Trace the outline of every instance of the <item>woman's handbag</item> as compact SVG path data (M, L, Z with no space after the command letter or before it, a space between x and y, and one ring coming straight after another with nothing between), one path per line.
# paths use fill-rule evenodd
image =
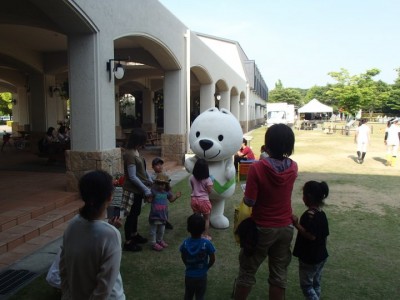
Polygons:
M234 226L233 231L234 229L234 236L235 240L239 245L240 241L240 238L238 233L237 230L241 222L246 219L250 217L252 212L252 208L246 205L243 200L242 200L240 204L239 205L235 207L234 214Z

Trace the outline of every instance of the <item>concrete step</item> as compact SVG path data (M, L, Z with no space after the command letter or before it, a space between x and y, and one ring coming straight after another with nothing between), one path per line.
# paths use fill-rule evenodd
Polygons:
M68 225L68 222L65 222L45 232L39 236L32 239L16 247L10 251L2 254L0 254L0 273L7 269L12 265L21 261L26 257L32 254L61 237L62 237L64 231Z
M62 235L68 221L77 214L79 209L83 203L78 197L76 193L66 193L64 194L59 192L57 197L50 201L49 194L43 195L35 195L35 197L31 197L31 206L24 206L14 210L9 210L5 212L6 216L0 215L1 222L0 226L1 230L0 235L0 269L14 263L16 259L20 259L52 241ZM41 205L41 198L37 198L37 196L47 199Z
M78 196L76 193L47 191L49 192L42 192L26 196L26 199L22 201L18 201L14 208L11 203L7 203L7 207L5 208L0 207L0 224L0 233L11 228L29 221L60 207L62 207L71 202L78 201Z

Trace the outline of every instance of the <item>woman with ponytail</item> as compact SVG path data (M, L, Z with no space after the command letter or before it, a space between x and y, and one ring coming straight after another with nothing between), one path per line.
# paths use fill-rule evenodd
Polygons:
M72 219L64 233L60 264L61 286L63 295L62 299L109 299L124 300L125 296L120 273L120 265L122 252L120 232L112 225L104 221L107 207L111 202L114 188L112 178L107 172L98 170L84 174L79 182L79 189L81 198L84 202L84 206L80 209L79 214ZM113 220L117 225L119 220Z

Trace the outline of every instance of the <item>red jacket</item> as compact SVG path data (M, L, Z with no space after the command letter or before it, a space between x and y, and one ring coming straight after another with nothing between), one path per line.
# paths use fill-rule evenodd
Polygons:
M245 198L254 203L252 211L252 218L258 226L265 227L284 227L292 224L292 216L291 197L294 184L297 177L298 169L297 163L288 158L281 161L271 158L267 158L254 163L250 168L247 178L245 194Z

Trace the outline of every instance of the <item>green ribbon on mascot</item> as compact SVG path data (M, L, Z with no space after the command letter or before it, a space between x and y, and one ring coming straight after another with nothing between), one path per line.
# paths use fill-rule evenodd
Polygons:
M235 184L235 177L234 177L228 181L223 185L222 185L213 177L211 177L212 180L214 185L214 189L218 194L222 194L223 193L227 190L233 185Z

